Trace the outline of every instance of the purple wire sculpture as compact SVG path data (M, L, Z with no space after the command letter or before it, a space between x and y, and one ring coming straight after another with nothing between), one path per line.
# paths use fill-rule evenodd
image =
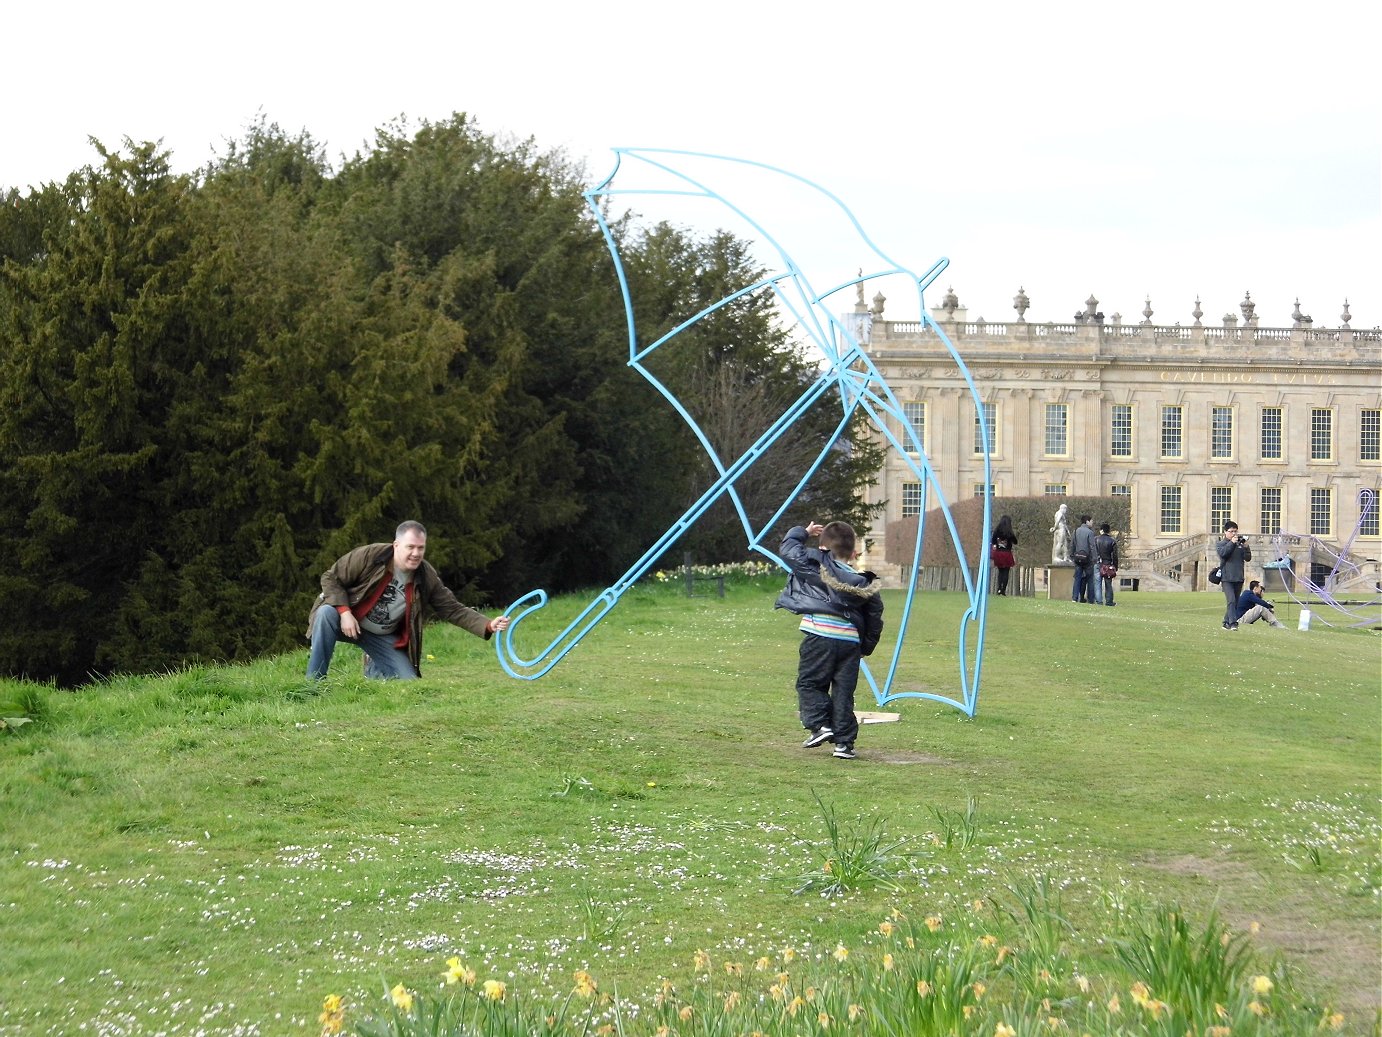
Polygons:
M840 199L804 178L762 163L685 151L617 148L615 170L584 195L610 249L626 306L628 362L685 421L712 464L716 477L702 495L620 578L593 599L556 637L534 655L520 655L514 641L525 620L548 603L545 590L531 591L510 605L511 625L494 639L499 663L511 677L530 680L541 677L566 655L714 503L725 498L734 507L751 549L788 568L763 542L861 412L904 461L922 488L916 541L895 646L881 682L865 664L860 670L879 704L903 697L926 698L952 705L970 716L975 715L980 684L990 562L986 551L980 551L978 571L972 571L919 434L864 347L872 323L863 303L863 283L873 278L900 277L915 291L922 323L943 342L968 388L977 413L982 410L973 379L943 330L927 314L923 291L949 264L943 257L920 277L880 252ZM655 352L718 309L752 293L770 293L784 322L820 354L820 376L793 402L776 415L752 445L734 457L722 456L676 395L644 365ZM641 344L632 295L608 213L612 202L635 197L721 207L716 213L746 222L771 253L765 274L695 314L670 316L676 325L649 344ZM909 619L916 601L928 497L934 491L969 597L958 628L959 690L955 697L932 690L897 690L896 679ZM747 210L745 178L768 178L767 206L775 206L786 193L797 192L852 228L859 252L870 254L879 266L819 292L782 238L794 228L787 226L772 234ZM833 434L775 513L759 527L749 519L737 482L808 409L820 406L837 407L841 416ZM829 311L829 299L854 286L860 302L854 313L842 316ZM985 493L981 544L989 543L991 499ZM989 442L983 442L984 486L991 485ZM805 250L811 248L812 226L797 218ZM670 315L658 312L648 323L662 326Z
M1375 522L1379 504L1377 490L1365 487L1358 492L1359 518L1352 532L1341 548L1336 551L1316 536L1281 532L1271 537L1275 559L1263 568L1283 570L1283 585L1288 596L1297 604L1312 611L1325 626L1334 626L1319 612L1321 605L1330 610L1339 625L1350 627L1382 627L1382 591L1375 570L1370 582L1364 564L1377 564L1377 559L1358 559L1351 548L1363 528ZM1308 544L1306 574L1297 573L1291 567L1289 546L1301 543ZM1328 559L1330 566L1322 581L1316 581L1315 574L1323 565L1313 560L1321 557Z

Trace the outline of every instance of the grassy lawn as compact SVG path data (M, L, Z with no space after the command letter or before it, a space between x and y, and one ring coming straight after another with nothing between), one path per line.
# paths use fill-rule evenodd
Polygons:
M901 721L863 727L855 762L802 748L793 687L798 639L793 618L770 608L779 580L734 582L727 597L686 598L675 585L635 590L549 675L533 683L506 678L488 645L449 626L429 629L424 681L367 684L349 647L322 686L304 683L305 651L247 666L114 680L73 693L0 681L0 696L34 720L0 735L0 1034L317 1034L324 996L341 995L346 1028L391 1017L386 991L398 985L436 1003L449 959L508 990L508 1004L568 993L579 970L619 1001L600 1009L618 1031L727 1034L730 985L771 1006L773 977L801 968L817 980L781 1033L852 1027L858 1032L1208 1032L1204 1020L1154 1008L1176 983L1146 963L1198 939L1242 960L1193 967L1231 972L1224 1017L1234 1032L1378 1031L1382 886L1382 661L1377 632L1297 627L1294 606L1279 608L1289 629L1221 630L1219 594L1122 594L1115 610L1040 599L993 599L977 717L918 698L888 704ZM902 683L956 694L954 631L962 599L935 593L913 618ZM883 1002L937 989L963 965L973 975L944 1013L887 1027ZM561 598L522 626L521 647L535 649L585 603ZM876 973L878 1008L859 993ZM909 993L884 989L905 971ZM704 1021L713 998L722 1030ZM1154 931L1187 924L1188 937Z

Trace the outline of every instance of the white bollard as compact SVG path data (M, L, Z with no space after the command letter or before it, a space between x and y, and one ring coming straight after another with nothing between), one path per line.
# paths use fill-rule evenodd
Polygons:
M1299 631L1308 631L1310 626L1311 612L1309 609L1302 608L1299 615L1298 628Z

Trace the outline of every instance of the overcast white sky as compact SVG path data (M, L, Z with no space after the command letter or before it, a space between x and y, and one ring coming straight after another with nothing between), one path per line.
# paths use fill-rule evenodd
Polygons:
M926 297L929 306L952 284L972 319L1008 320L1019 285L1032 300L1027 319L1067 321L1092 292L1105 313L1136 322L1149 294L1156 323L1189 323L1197 295L1211 324L1251 292L1264 326L1286 326L1296 298L1319 326L1336 326L1347 296L1357 329L1382 325L1382 92L1373 58L1382 21L1373 5L1338 0L1129 4L973 2L775 3L727 0L680 4L619 0L603 4L371 4L246 0L233 4L79 2L11 5L1 19L6 43L0 78L7 113L0 151L0 186L35 186L99 160L87 141L161 140L179 169L196 169L261 113L290 132L309 130L333 158L367 147L375 128L399 117L437 120L464 111L487 133L528 138L585 162L594 180L610 171L613 146L684 149L755 160L801 175L836 193L888 255L920 273L944 255L952 264ZM853 241L822 229L818 255L842 279L869 259ZM896 299L886 316L914 320L915 300Z

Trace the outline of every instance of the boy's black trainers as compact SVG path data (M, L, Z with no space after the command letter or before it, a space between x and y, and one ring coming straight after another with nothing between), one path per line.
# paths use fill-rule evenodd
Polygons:
M835 758L851 760L856 758L856 754L852 746L847 744L836 745L833 754Z
M815 747L831 739L833 735L833 730L828 727L822 727L813 731L803 743L803 748L810 748Z

